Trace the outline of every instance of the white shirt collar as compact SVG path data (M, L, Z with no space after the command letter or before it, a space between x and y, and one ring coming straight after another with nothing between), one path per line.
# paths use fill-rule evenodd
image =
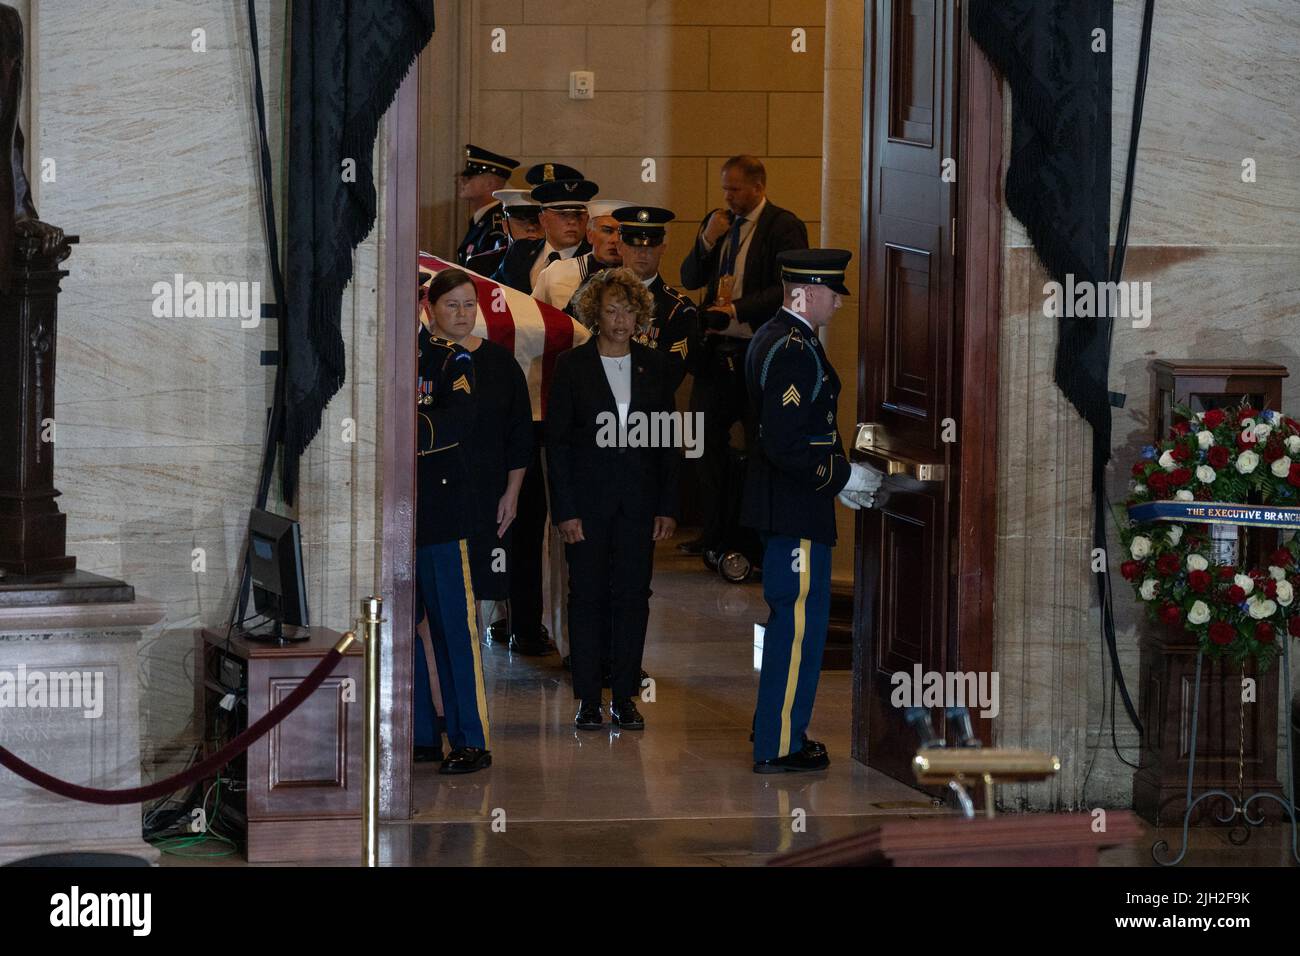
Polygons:
M478 208L472 215L472 219L473 223L478 224L482 219L495 206L501 205L499 200L494 199L490 202Z
M767 203L765 195L757 206L744 216L747 225L751 226L754 225L764 209Z
M656 273L648 279L641 280L642 285L647 288L655 282L658 279L659 275L656 271Z
M805 319L787 307L783 305L782 309L795 318L815 334L815 330L811 324Z
M550 252L558 252L562 259L572 258L581 243L562 249L557 249L550 244L548 239L544 244L540 255L549 258Z

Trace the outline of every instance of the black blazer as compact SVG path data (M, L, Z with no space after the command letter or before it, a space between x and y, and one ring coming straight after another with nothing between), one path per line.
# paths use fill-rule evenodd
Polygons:
M593 336L585 343L559 355L552 372L546 418L546 451L553 523L558 524L573 518L590 519L609 518L620 510L631 517L676 516L680 449L676 447L599 447L597 440L601 427L596 416L607 411L617 424L617 407ZM630 356L632 363L629 432L633 413L674 412L675 374L666 356L633 341Z
M528 295L532 292L531 269L538 255L545 246L547 240L543 237L536 239L516 240L509 248L497 269L490 277L493 280ZM575 252L574 256L579 256L591 250L591 246L584 238Z
M733 302L738 320L747 324L755 330L781 307L784 295L776 260L779 253L790 250L809 248L806 225L792 212L768 201L756 224L748 246L743 277L744 294ZM681 282L688 291L708 287L701 307L706 307L716 299L721 250L726 237L719 239L708 253L704 251L700 238L710 217L706 216L700 226L696 239L681 265Z

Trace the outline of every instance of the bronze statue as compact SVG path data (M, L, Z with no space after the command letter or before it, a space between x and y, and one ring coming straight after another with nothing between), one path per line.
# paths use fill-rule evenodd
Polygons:
M16 237L29 237L39 240L39 255L61 261L71 253L62 229L41 221L31 198L29 184L24 167L24 137L18 118L22 90L24 41L21 17L12 6L0 3L0 147L9 157L9 162L0 162L0 288L8 288L13 265Z

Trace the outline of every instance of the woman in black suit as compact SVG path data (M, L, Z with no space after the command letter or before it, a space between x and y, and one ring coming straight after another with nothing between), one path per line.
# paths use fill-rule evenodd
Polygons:
M674 373L664 355L633 341L633 336L653 320L654 298L630 270L623 268L597 272L580 291L577 303L578 316L596 333L589 341L560 355L554 367L547 407L547 458L553 519L564 540L569 573L569 623L574 694L581 702L575 721L579 729L601 728L602 640L605 609L612 609L611 722L626 729L644 729L644 721L637 708L655 542L672 536L676 529L678 447L656 447L652 437L662 437L649 415L674 412Z

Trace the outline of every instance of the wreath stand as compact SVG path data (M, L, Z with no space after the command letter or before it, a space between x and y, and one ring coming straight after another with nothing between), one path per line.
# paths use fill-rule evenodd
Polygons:
M1292 858L1300 865L1300 848L1298 840L1293 754L1293 739L1292 720L1286 720L1285 762L1287 779L1286 800L1266 791L1257 791L1246 799L1243 787L1239 785L1237 798L1223 789L1210 789L1193 798L1197 748L1203 651L1197 651L1190 734L1190 750L1187 776L1186 805L1182 827L1182 846L1174 858L1166 860L1160 857L1169 850L1168 841L1162 839L1152 845L1151 854L1155 862L1163 866L1179 865L1187 854L1189 830L1193 811L1198 804L1210 798L1219 797L1228 803L1227 815L1214 815L1219 822L1228 824L1240 815L1241 821L1229 834L1229 840L1236 846L1244 845L1249 839L1252 828L1265 824L1264 816L1251 817L1250 805L1262 798L1280 803L1290 820ZM1289 635L1283 635L1281 656L1283 699L1289 701L1291 697ZM1244 706L1239 711L1239 733L1238 780L1242 781L1244 762ZM1239 831L1243 834L1241 839L1234 838L1233 834Z

